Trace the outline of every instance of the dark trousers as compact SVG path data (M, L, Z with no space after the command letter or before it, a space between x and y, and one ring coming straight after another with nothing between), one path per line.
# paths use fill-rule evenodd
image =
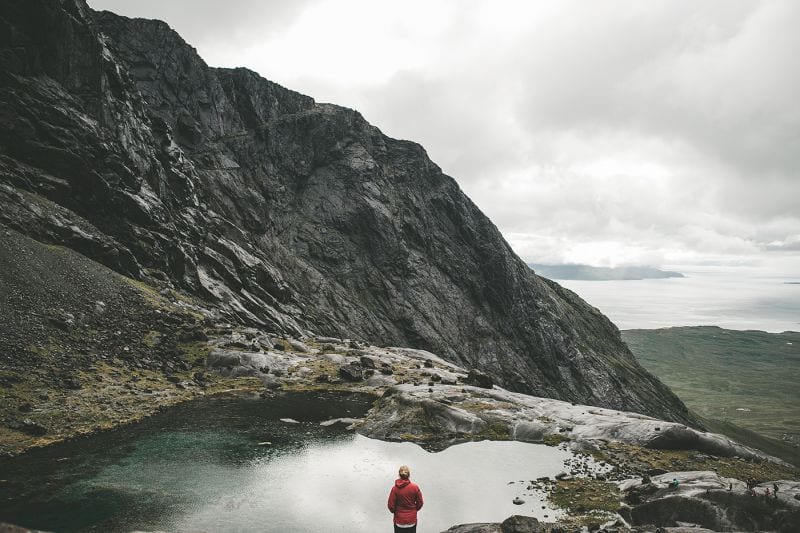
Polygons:
M397 533L416 533L416 528L417 530L416 523L414 526L410 527L403 528L399 527L395 524L394 527L394 532Z

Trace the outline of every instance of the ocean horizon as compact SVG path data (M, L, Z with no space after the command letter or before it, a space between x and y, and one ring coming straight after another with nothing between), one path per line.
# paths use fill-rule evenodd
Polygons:
M715 326L736 330L757 330L775 333L786 331L800 331L800 283L798 277L767 274L740 269L700 269L694 270L681 270L685 277L660 279L595 281L575 280L554 280L559 284L571 290L607 316L620 329L652 329L681 326Z

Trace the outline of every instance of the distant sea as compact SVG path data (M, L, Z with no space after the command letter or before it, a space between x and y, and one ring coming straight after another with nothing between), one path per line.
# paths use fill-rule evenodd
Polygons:
M800 280L796 277L780 277L750 274L734 270L724 271L682 271L686 277L664 279L597 281L569 280L555 280L561 285L575 292L606 315L621 329L650 329L677 326L712 325L734 330L760 330L769 332L800 331Z

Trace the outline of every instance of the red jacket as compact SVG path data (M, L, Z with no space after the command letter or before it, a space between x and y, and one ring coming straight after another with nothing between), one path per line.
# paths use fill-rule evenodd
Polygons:
M421 491L418 485L406 479L397 479L391 490L388 501L388 510L394 514L394 524L413 524L417 523L417 511L423 507L423 499Z

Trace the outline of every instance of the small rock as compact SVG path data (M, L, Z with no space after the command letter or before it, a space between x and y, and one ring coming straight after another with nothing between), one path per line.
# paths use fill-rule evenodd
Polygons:
M83 387L80 382L77 378L67 378L63 380L63 385L66 389L75 390L79 390Z
M261 336L263 337L258 337L255 342L261 349L268 351L272 349L273 349L273 344L268 338Z
M280 388L281 384L280 380L272 376L268 375L260 375L259 378L266 389L271 390Z
M467 377L465 381L466 383L477 387L490 389L493 388L493 381L491 377L483 372L476 369L470 369Z
M512 501L513 504L517 505L521 505L525 503L525 500L524 500L519 497L515 497Z
M341 418L332 419L320 422L319 426L328 427L338 424L344 425L348 426L354 423L359 421L361 419L349 418L345 417Z
M424 367L429 368L433 368L434 364L433 363L430 359L426 359L424 362Z
M9 428L18 430L32 436L44 436L48 431L46 427L27 418L19 422L13 422L8 424Z
M304 353L308 352L308 347L302 342L298 340L294 339L289 339L288 343L295 351Z
M339 376L348 381L355 382L363 380L363 371L360 365L354 363L350 363L352 364L345 365L339 368Z
M361 356L360 358L361 366L366 369L375 369L376 367L375 362L372 358L365 356Z

